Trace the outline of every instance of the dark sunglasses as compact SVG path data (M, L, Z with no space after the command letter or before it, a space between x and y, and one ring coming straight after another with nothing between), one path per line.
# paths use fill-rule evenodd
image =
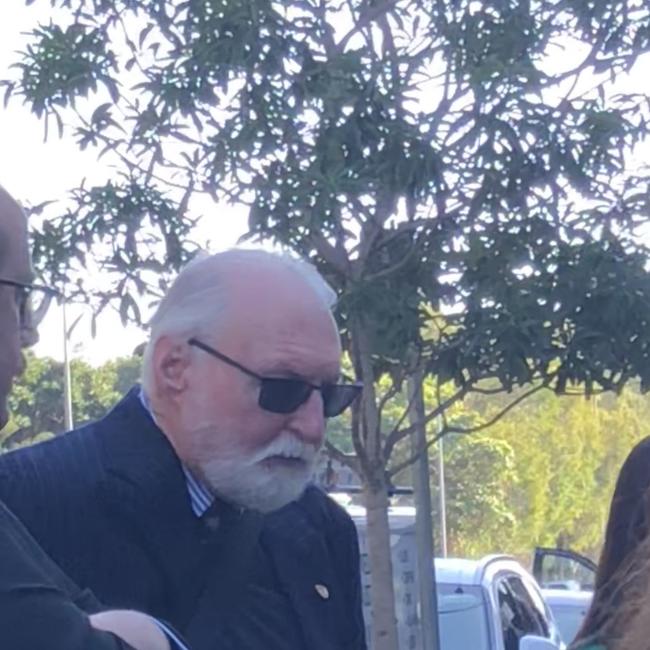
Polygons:
M189 338L188 344L198 348L260 382L261 386L258 403L261 408L272 413L284 414L293 413L310 398L313 391L319 391L322 395L324 415L327 418L338 416L353 403L356 398L361 394L363 386L359 383L341 384L324 384L317 386L301 379L266 377L261 376L211 347L194 338Z
M60 292L53 288L41 285L20 282L8 279L0 278L0 285L10 286L15 288L15 298L20 320L21 327L26 328L36 328L42 321L53 299L61 297Z

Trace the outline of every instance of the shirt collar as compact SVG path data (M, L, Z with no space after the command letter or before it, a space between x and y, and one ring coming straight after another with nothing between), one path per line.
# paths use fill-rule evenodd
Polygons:
M201 518L214 502L215 498L205 484L193 474L183 463L182 467L190 500L190 504L193 512L197 518ZM148 398L142 387L139 392L139 398L143 407L155 423L155 418Z

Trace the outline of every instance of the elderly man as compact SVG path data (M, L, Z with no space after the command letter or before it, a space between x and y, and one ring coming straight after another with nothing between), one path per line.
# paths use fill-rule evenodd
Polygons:
M90 588L110 606L140 608L177 626L196 650L357 650L365 647L360 591L359 553L355 527L346 513L314 486L306 488L318 450L323 443L326 418L338 415L359 395L360 385L340 383L340 341L330 309L335 295L311 265L261 251L235 250L196 260L181 273L155 314L143 366L143 388L136 387L105 419L35 447L6 455L0 462L0 493L48 552L80 585Z
M51 560L4 505L0 502L0 647L12 650L111 650L131 648L138 650L168 650L170 646L157 625L147 616L134 612L107 612L90 615L86 613L99 610L99 604L89 592L82 592ZM50 292L33 286L27 238L26 219L17 203L0 186L0 429L6 425L8 418L7 400L14 378L21 373L24 364L21 350L37 341L35 316L30 308L30 294L39 293L49 300ZM14 477L15 484L20 489L20 477Z

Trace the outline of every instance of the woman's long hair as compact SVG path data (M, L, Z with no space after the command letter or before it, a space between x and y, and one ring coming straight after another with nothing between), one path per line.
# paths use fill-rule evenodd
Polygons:
M602 597L597 604L596 619L600 626L595 632L593 640L606 646L607 650L650 650L650 536L646 536L631 555L626 557L609 584L608 595L609 603ZM575 642L571 647L577 650L582 642ZM583 639L584 643L588 643L590 639Z
M650 549L644 546L650 526L650 436L641 441L630 453L620 471L610 509L604 543L596 574L594 595L590 609L577 636L576 641L592 639L608 640L608 630L613 634L613 627L620 629L621 617L629 617L634 615L625 605L633 586L636 592L643 589L641 576L637 575L639 566L650 574ZM617 621L608 620L616 615ZM650 649L650 641L644 648ZM648 560L643 561L641 554Z

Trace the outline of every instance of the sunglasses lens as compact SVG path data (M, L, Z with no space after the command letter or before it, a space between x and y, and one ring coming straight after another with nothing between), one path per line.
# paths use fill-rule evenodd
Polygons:
M305 403L311 394L312 390L311 386L305 382L300 380L277 378L267 378L262 380L261 390L259 400L260 407L270 412L284 414L295 412L303 403Z
M338 385L329 385L323 386L322 390L324 410L325 417L330 418L340 415L346 408L348 408L361 393L362 389L361 385L355 384L342 384Z

